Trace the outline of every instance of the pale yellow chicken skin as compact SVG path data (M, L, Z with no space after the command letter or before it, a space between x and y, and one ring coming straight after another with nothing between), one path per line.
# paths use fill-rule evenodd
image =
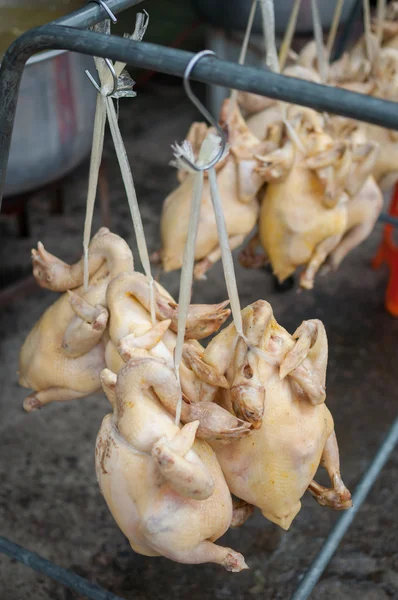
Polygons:
M236 330L233 324L218 334L209 344L202 360L225 374L230 384L229 389L219 391L216 400L235 414L254 421L256 428L250 436L223 444L216 441L210 443L216 452L231 492L244 501L259 508L265 517L287 530L301 507L300 500L307 488L320 504L337 509L345 509L351 506L350 494L340 478L339 456L332 417L325 404L325 383L327 360L327 338L322 322L315 320L305 321L292 336L274 320L271 306L266 301L259 301L242 310L244 330L249 346L242 338L236 343ZM321 461L330 476L332 488L324 488L312 480Z
M148 279L142 274L137 272L122 274L114 279L109 285L107 293L107 304L110 313L109 328L109 339L106 346L106 366L115 373L119 373L132 353L159 359L170 369L174 369L174 351L176 343L177 312L178 308L173 299L161 285L155 283L156 293L156 316L162 320L152 323L149 312L150 300ZM214 390L228 385L224 376L208 366L199 371L195 369L195 362L191 360L191 352L183 350L184 361L179 370L182 391L184 395L181 418L184 423L199 420L198 436L202 439L229 439L248 434L250 430L250 424L233 416L227 411L213 403L203 401L200 394L200 387L205 380ZM195 338L195 347L204 351L197 340L215 332L230 314L225 302L218 305L190 305L186 325L186 339ZM170 397L165 407L171 415L175 415L177 406L175 400Z
M266 146L250 133L236 105L231 111L228 98L224 103L221 113L220 121L227 128L230 151L226 158L217 165L217 182L220 195L231 249L238 247L254 227L258 218L259 206L256 195L263 183L261 176L255 171L257 165L255 153L264 151ZM183 260L183 254L188 232L188 223L191 209L194 174L179 172L180 185L166 198L163 206L160 229L162 246L159 254L164 271L170 271L181 268ZM216 222L211 197L209 180L205 173L200 216L195 253L196 264L194 274L197 279L204 278L206 272L221 256ZM208 130L203 124L194 123L187 137L197 152Z
M340 248L340 261L350 250L361 242L371 232L381 208L379 202L374 203L374 209L368 210L372 203L363 202L363 210L355 210L362 217L354 224L349 220L348 215L351 199L359 196L373 168L379 149L376 143L367 141L361 133L359 141L355 138L346 140L336 139L327 131L323 117L312 110L293 106L288 111L292 127L299 139L300 147L288 139L282 147L264 156L259 157L259 169L268 183L265 189L261 206L258 230L258 238L275 274L281 282L294 273L299 266L305 267L300 277L300 286L311 290L317 272L334 250ZM254 239L249 245L249 250L242 254L246 266L256 265L256 261L250 253L250 246L258 240ZM343 237L350 235L350 243L340 247ZM351 231L355 227L355 235Z
M96 449L96 468L98 483L114 519L128 539L134 551L147 556L163 556L181 563L196 564L208 562L218 563L231 572L248 568L242 555L230 549L213 544L230 526L233 512L231 496L215 454L207 443L194 439L198 422L189 423L180 430L162 404L164 396L179 398L179 389L174 373L160 359L148 358L131 358L117 376L106 369L102 376L104 389L114 408L114 413L105 417L97 438Z
M19 385L36 390L24 400L24 408L28 411L34 410L54 401L64 401L86 396L100 389L99 374L105 366L105 349L108 314L106 308L106 290L111 279L122 272L133 270L133 259L130 249L124 240L103 228L93 237L89 250L89 266L90 280L88 289L85 293L83 286L83 260L70 266L48 253L40 243L37 251L31 251L36 281L43 287L62 292L73 289L73 293L65 293L46 310L27 337L20 351L19 362Z
M337 242L344 232L347 222L346 209L344 205L339 205L333 208L326 207L320 200L324 192L324 187L315 172L309 170L302 155L297 152L293 166L284 181L276 181L269 184L266 189L262 201L259 222L259 237L262 245L273 267L273 271L280 281L283 281L295 272L298 267L309 263L317 247L325 240L331 238Z

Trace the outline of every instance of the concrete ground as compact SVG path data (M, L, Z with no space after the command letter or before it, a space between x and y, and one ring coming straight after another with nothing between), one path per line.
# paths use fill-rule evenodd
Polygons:
M38 289L1 311L0 422L0 534L97 583L127 600L156 600L161 598L210 600L262 598L288 600L340 514L322 508L306 495L301 512L286 533L257 514L239 530L231 531L220 541L242 552L251 570L233 575L214 565L183 566L164 559L142 557L134 554L113 520L97 487L94 469L94 441L103 416L109 411L107 399L100 396L49 407L28 416L21 407L26 391L18 386L16 373L19 348L31 327L54 298L52 293ZM282 294L275 291L271 276L264 271L249 271L236 267L242 306L263 297L272 303L277 320L292 333L304 318L321 318L329 337L328 404L334 416L341 454L343 478L352 492L395 417L397 402L397 350L398 322L385 313L383 302L388 273L372 271L369 265L379 243L382 229L379 224L369 240L347 258L338 273L318 280L315 291L298 293L295 289ZM381 600L398 597L398 545L396 531L398 488L396 452L387 464L313 595L324 600ZM151 251L159 247L159 218L162 201L175 184L175 173L168 163L171 158L170 143L182 139L195 115L179 86L165 82L151 86L133 101L122 101L120 122L135 177L145 230ZM39 241L66 261L74 260L81 249L88 167L86 163L68 179L65 216L50 216L46 197L37 196L31 203L32 237L27 240L17 239L11 218L0 220L1 271L4 284L18 274L30 271L30 248ZM68 600L79 596L11 559L0 555L0 599L5 600ZM108 140L106 151L109 164L113 229L135 247L128 209L112 147ZM226 298L221 265L210 270L208 280L194 286L195 302L215 302ZM178 292L179 272L160 279L174 296ZM97 213L93 231L101 225Z

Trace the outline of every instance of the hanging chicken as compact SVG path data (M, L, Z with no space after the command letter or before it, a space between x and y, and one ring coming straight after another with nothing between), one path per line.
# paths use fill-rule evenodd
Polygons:
M180 391L174 372L161 360L149 357L131 358L117 376L108 370L103 371L101 378L104 390L113 406L113 412L103 420L96 442L96 470L98 483L114 519L128 539L134 551L147 556L164 556L179 563L194 564L210 562L222 565L226 570L236 572L248 568L242 555L232 549L217 545L215 541L225 533L231 524L233 513L231 496L215 453L206 442L195 439L198 421L191 422L180 429L163 406L171 401L178 402Z
M317 320L304 321L292 336L276 322L271 307L267 302L260 300L242 310L244 338L238 338L234 324L221 331L209 344L201 359L227 377L229 389L219 390L215 399L232 413L251 422L255 428L250 437L233 440L228 445L211 442L232 493L247 503L258 507L266 518L287 530L300 509L302 496L307 489L321 505L339 510L351 507L351 497L340 476L339 455L332 417L325 404L325 382L328 351L326 334L323 324ZM331 482L331 488L325 488L313 480L320 463L327 469Z
M242 244L245 238L255 226L258 216L259 207L256 195L263 183L261 175L256 172L255 153L269 150L276 146L267 142L263 144L249 131L235 103L231 109L228 98L223 104L220 121L227 132L230 153L216 167L220 192L222 199L230 245L232 250ZM188 227L188 222L191 206L194 174L179 171L180 186L165 199L161 219L161 235L162 247L157 256L160 260L164 270L169 271L181 268ZM206 173L205 176L200 219L196 245L196 265L194 274L197 279L204 278L207 270L221 257L214 213L210 195L210 187ZM204 124L194 123L191 127L187 139L192 145L195 155L209 130Z
M105 366L105 348L108 313L105 300L107 287L112 278L121 273L133 270L133 257L126 242L103 227L91 240L89 266L90 280L88 290L84 292L83 283L83 260L69 266L45 250L42 244L38 243L38 250L32 250L33 273L37 283L42 287L59 292L66 292L47 309L27 337L20 351L19 364L19 384L35 391L26 398L23 405L27 412L38 409L51 402L70 400L86 396L100 389L99 374Z
M83 259L70 266L46 251L40 242L37 250L32 251L33 270L36 281L41 287L65 293L48 308L28 336L21 349L19 363L19 381L21 385L36 390L24 400L24 408L29 412L54 401L63 401L84 397L100 389L99 373L112 359L113 342L117 345L121 337L140 328L144 332L151 328L149 313L149 288L145 276L134 273L134 265L131 250L123 239L103 227L92 239L89 251L89 269L90 279L87 291L83 287ZM187 338L201 339L216 331L229 315L225 302L218 305L191 305L186 334ZM157 324L149 336L161 338L168 326L177 331L178 306L163 288L156 283L157 315L163 322ZM123 294L122 288L129 276L139 284ZM138 300L131 299L134 293L140 298L146 298L145 309ZM115 280L111 288L112 293L109 301L108 287ZM169 332L169 339L174 340L176 334ZM108 320L111 325L111 339L109 339ZM147 324L142 328L143 314ZM194 379L194 374L189 371L189 376Z
M327 132L324 117L310 109L290 106L287 113L291 125L300 143L299 148L288 138L283 147L263 157L258 157L260 164L258 168L268 182L262 201L259 223L258 238L272 266L274 273L281 283L300 266L306 266L300 277L300 285L308 289L313 287L315 275L328 257L342 245L345 249L343 256L363 239L364 235L348 248L344 241L348 235L353 243L352 229L364 225L363 229L369 234L381 208L379 190L374 183L370 186L373 199L365 205L373 204L378 210L360 210L361 202L356 201L355 219L348 219L349 197L357 197L372 170L378 149L377 145L369 142L357 143L333 139ZM242 263L247 266L259 264L258 257L253 255L253 241L242 255ZM369 192L369 186L363 191L366 196Z
M160 321L154 324L150 320L149 307L150 301L148 280L143 274L136 272L122 274L114 279L109 285L107 293L107 304L110 316L109 323L109 340L106 346L106 365L112 372L117 373L124 367L125 363L133 355L152 357L161 361L171 370L174 366L174 351L176 343L176 335L178 308L173 299L161 285L156 284L156 313ZM218 406L205 400L200 393L200 388L204 381L214 390L228 385L225 377L207 365L199 371L188 347L184 352L184 360L179 372L182 391L184 395L182 405L182 421L186 423L196 419L200 421L198 435L203 439L230 439L250 433L250 424L237 418ZM231 312L222 305L191 305L188 314L185 339L195 339L195 344L204 352L197 340L216 332ZM176 412L176 404L170 397L166 407L173 416Z

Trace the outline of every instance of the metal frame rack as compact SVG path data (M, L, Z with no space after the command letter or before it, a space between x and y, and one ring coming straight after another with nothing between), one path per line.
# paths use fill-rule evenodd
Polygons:
M0 209L2 199L20 82L26 61L36 52L52 49L62 49L125 62L130 65L182 77L189 62L194 55L188 52L143 42L135 42L121 37L103 35L85 29L107 18L103 0L93 0L88 5L54 22L31 30L19 37L9 48L3 58L0 69ZM398 130L398 108L396 103L273 73L264 69L244 66L207 56L194 67L191 78L197 81L246 91L328 112L371 123L390 129ZM367 495L398 441L398 422L397 418L353 495L354 507L340 518L291 600L307 600ZM98 586L5 539L0 537L0 551L41 572L92 600L123 600ZM115 14L140 3L143 0L107 0L106 5ZM398 219L383 214L380 220L398 225Z

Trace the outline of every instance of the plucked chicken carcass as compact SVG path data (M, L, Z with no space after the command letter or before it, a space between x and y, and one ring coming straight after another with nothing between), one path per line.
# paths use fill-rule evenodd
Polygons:
M135 552L148 556L163 556L181 563L195 564L211 562L224 566L227 570L237 572L247 567L242 554L214 543L230 526L233 514L231 495L215 454L206 442L195 439L198 421L190 423L180 429L162 404L178 400L180 392L174 373L163 361L152 357L133 357L117 374L105 369L101 376L104 389L113 407L113 413L104 418L96 442L96 470L99 486L115 521L126 536Z
M371 172L378 149L377 144L371 142L357 143L332 138L327 132L324 117L312 110L292 105L286 113L302 147L296 147L289 138L282 147L265 156L259 157L259 169L268 183L262 200L259 224L259 239L276 275L281 283L301 265L306 267L300 278L300 285L308 289L313 287L315 275L328 256L338 248L353 227L369 220L369 210L359 214L354 225L347 218L347 205L349 198L358 195ZM258 264L258 259L253 254L253 241L242 255L242 263L249 267L253 257L253 264ZM347 247L344 255L352 248Z
M108 314L106 307L106 292L109 282L119 273L133 271L133 259L131 251L125 241L105 228L101 228L92 240L89 249L89 289L85 292L83 286L83 259L73 265L68 265L45 250L40 242L37 250L32 250L33 274L38 284L42 287L59 292L64 292L44 313L27 337L21 349L19 359L19 383L24 387L36 390L24 400L24 410L31 411L40 408L53 401L65 401L86 396L100 389L99 374L105 366L105 349Z
M83 260L70 266L46 251L40 242L37 250L32 250L33 270L38 285L52 290L65 293L47 309L30 333L21 348L19 366L20 384L36 390L24 400L24 408L28 411L35 410L53 401L63 401L86 396L101 388L99 376L102 369L122 362L116 348L121 338L128 334L132 337L137 336L138 347L153 347L165 334L169 344L168 357L170 362L175 344L175 333L167 331L169 326L177 331L178 307L165 289L155 283L157 315L162 321L152 326L149 315L149 285L146 276L135 272L132 253L124 240L103 227L93 238L89 248L89 287L85 293L83 286ZM191 305L189 310L186 337L200 339L216 331L230 314L225 302L218 305ZM187 392L191 392L195 385L195 374L186 367ZM228 414L222 423L237 423Z
M255 171L256 163L254 153L265 151L269 144L261 144L257 138L250 133L235 103L230 111L230 104L227 98L222 107L220 122L226 128L230 150L226 158L217 165L218 183L231 249L238 247L254 227L257 220L259 207L256 195L263 182L262 177ZM181 268L188 227L188 222L191 208L193 183L195 175L190 173L183 173L179 171L180 185L165 199L161 219L161 244L160 258L164 270L169 271ZM210 193L210 187L207 175L205 173L200 219L196 244L195 258L197 262L194 274L197 279L204 278L206 272L221 256L215 219ZM187 138L192 144L194 152L198 151L208 131L204 124L193 123Z
M165 289L156 283L156 316L162 320L152 324L149 313L150 301L148 280L142 273L122 273L110 283L107 292L107 306L110 314L109 325L109 340L106 346L106 365L112 372L117 373L122 369L133 352L141 356L152 357L162 361L169 369L173 369L178 313L178 307ZM233 416L227 411L213 403L204 401L200 394L200 388L205 382L213 389L228 386L225 377L207 365L202 369L197 368L188 347L183 353L184 360L180 368L180 378L183 395L181 420L185 423L195 420L200 420L198 435L203 439L221 439L225 440L248 434L250 430L250 424ZM197 340L206 337L217 330L230 314L230 310L225 308L225 302L219 305L190 305L186 328L186 339L195 339L196 346L203 352L202 348ZM166 409L173 415L176 415L176 404L170 397Z
M351 505L351 497L340 476L339 455L332 417L325 404L325 382L328 352L326 332L322 323L317 320L304 321L292 336L276 322L271 307L267 302L260 300L242 310L243 332L247 339L238 338L233 324L223 330L209 343L202 360L225 375L230 385L229 389L220 390L215 398L220 404L238 416L252 422L255 428L251 436L222 444L216 441L210 443L216 452L231 492L244 501L259 508L265 517L287 530L301 507L300 499L307 489L321 505L337 509L348 509ZM326 488L312 481L320 463L327 469L332 487Z
M238 101L242 109L248 114L247 119L247 126L253 134L261 140L268 140L269 132L269 128L281 121L282 113L282 104L278 101L272 101L272 105L268 98L245 92L238 95ZM310 67L305 67L301 65L293 65L285 68L282 74L288 76L304 79L316 83L320 83L320 78L316 70Z
M392 101L398 101L398 50L394 48L381 48L374 62L371 74L367 81L363 83L347 83L342 87L361 93L371 94L376 97ZM388 190L394 185L398 178L398 137L397 132L367 123L357 124L362 130L367 139L376 142L380 147L372 172L378 184L382 190Z

